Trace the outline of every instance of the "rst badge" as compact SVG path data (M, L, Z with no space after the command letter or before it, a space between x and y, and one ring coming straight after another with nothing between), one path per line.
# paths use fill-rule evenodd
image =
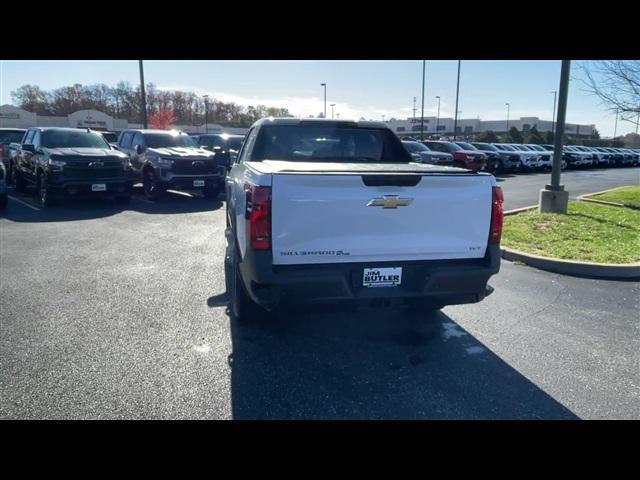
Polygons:
M401 285L402 267L393 267L391 268L365 268L363 276L363 286L368 287L383 287L396 286Z

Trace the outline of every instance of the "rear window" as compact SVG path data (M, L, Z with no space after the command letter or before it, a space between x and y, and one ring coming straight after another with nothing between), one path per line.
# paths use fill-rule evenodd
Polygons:
M101 134L95 132L78 130L79 131L65 130L46 130L42 132L41 146L48 148L96 148L105 149L110 147L104 139Z
M20 131L0 130L0 143L3 144L16 143L20 143L24 135L25 131Z
M402 146L398 138L390 130L371 128L361 128L337 125L268 125L261 128L251 156L252 161L259 161L267 159L280 160L351 162L412 162L411 157Z

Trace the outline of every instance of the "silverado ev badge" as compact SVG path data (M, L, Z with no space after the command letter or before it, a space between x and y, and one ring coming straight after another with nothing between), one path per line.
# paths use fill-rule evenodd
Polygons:
M375 198L371 200L367 203L367 206L380 206L386 209L395 209L400 206L408 206L413 202L413 198L401 198L397 195L384 195L383 198Z

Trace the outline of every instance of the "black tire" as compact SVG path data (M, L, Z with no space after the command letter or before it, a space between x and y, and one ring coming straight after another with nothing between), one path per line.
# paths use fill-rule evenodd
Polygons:
M54 205L55 201L53 193L46 180L45 174L39 174L37 184L37 192L38 196L41 206L46 208Z
M16 191L18 192L22 192L26 191L26 186L27 188L26 182L19 171L15 167L11 169L12 175L12 182Z
M237 248L233 248L233 256L229 259L228 270L230 277L228 283L229 289L229 312L232 320L245 323L251 320L262 317L267 316L267 311L260 307L250 298L245 289L239 270L238 256Z
M205 187L203 190L203 195L207 198L217 199L221 192L221 188L220 187L216 185L217 186Z
M497 160L495 164L494 173L496 174L500 174L504 173L504 166L502 160Z
M165 192L165 188L158 182L157 182L154 174L152 170L146 170L143 175L143 187L144 193L147 198L151 200L156 200L163 196Z
M8 197L6 193L1 195L0 196L0 209L4 209L7 205L8 201Z

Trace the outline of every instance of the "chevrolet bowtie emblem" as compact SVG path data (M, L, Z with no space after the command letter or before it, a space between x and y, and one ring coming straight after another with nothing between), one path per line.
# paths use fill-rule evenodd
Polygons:
M400 206L406 206L410 205L414 200L410 198L400 198L396 195L386 195L382 198L375 198L371 200L367 204L367 206L377 206L382 207L385 209L395 209Z

